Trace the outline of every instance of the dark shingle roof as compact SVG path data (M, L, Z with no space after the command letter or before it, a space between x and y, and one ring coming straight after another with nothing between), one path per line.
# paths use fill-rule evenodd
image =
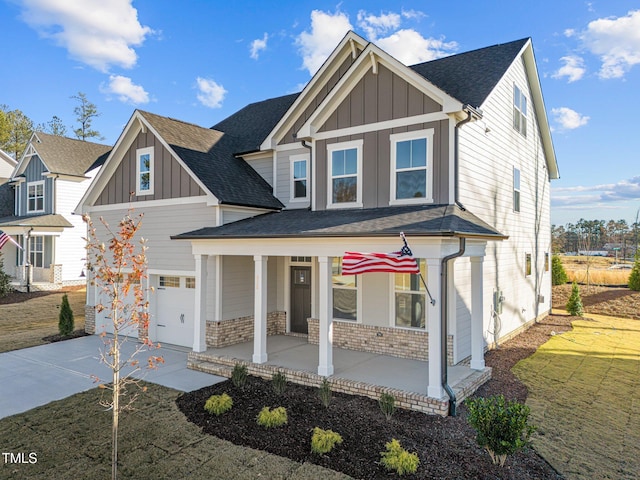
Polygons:
M456 236L506 238L504 235L468 211L464 211L455 205L431 205L429 206L410 206L362 209L310 211L306 209L287 210L265 214L231 223L218 227L209 227L181 234L171 238L191 239L276 238L317 237L388 236L402 233L414 236Z
M284 208L282 203L273 196L271 187L262 177L243 160L234 157L234 153L238 151L238 139L219 131L205 128L192 124L142 111L139 112L167 143L190 169L218 199L220 203L274 209Z
M258 150L262 142L277 124L293 103L300 93L296 93L250 104L213 126L212 129L224 132L232 136L237 138L237 147L236 154L250 152Z
M15 216L0 218L0 227L10 227L8 226L17 227L36 227L47 228L45 227L66 228L73 227L73 225L63 216L59 214L44 214L46 215L24 216L19 217Z
M111 146L99 144L41 132L37 132L37 137L40 142L34 140L32 144L51 173L55 173L78 176L83 176L86 172L103 164L112 148Z
M528 40L529 38L483 48L415 65L409 67L424 77L436 86L463 103L479 108L500 80Z
M9 216L14 212L14 191L9 183L0 184L0 217Z

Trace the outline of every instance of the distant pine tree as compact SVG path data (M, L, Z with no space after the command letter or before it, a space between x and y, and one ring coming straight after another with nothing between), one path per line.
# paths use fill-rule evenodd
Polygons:
M67 336L73 333L75 327L74 322L74 318L73 313L68 300L67 294L63 294L62 301L60 308L59 319L59 324L58 326L60 335Z
M581 298L578 286L575 281L572 286L572 291L569 299L566 306L566 310L573 316L582 316L584 312L583 304Z
M635 262L628 281L628 285L630 289L636 291L640 291L640 255L636 252Z
M564 268L561 261L560 257L557 255L552 255L552 285L562 285L568 283L568 277Z

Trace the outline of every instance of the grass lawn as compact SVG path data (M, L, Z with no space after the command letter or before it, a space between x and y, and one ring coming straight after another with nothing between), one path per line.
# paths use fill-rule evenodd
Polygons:
M287 479L291 480L348 479L345 475L310 464L303 464L258 450L240 447L201 432L200 428L188 422L174 404L180 392L151 384L147 392L136 401L134 411L125 413L121 421L119 444L119 478L140 480L153 479L180 479L187 478L195 480L228 479ZM101 391L94 389L0 421L0 451L11 452L35 453L37 457L37 464L10 464L0 460L0 479L13 479L90 480L111 478L111 413L98 406Z
M526 404L532 409L532 423L538 426L538 434L533 437L534 448L552 465L569 479L636 479L640 470L640 321L631 319L619 319L586 313L587 317L573 321L573 330L553 337L538 349L535 354L517 364L512 371L530 388Z
M6 303L0 302L0 353L13 350L30 347L47 343L43 338L47 336L58 334L58 323L59 307L62 300L63 292L48 293L30 298L28 294L21 294L17 292L10 294L15 303ZM70 289L67 293L74 316L76 330L84 330L84 312L86 292L85 288L79 289Z

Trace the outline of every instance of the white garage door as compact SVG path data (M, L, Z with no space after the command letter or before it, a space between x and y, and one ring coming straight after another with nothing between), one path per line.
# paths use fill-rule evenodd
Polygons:
M167 276L159 276L155 299L157 303L156 310L157 342L189 347L193 347L194 323L195 281L195 277Z
M104 332L112 334L114 333L114 328L113 321L111 317L111 298L104 292L100 292L98 296L98 303L100 303L106 308L101 312L96 312L96 333L100 333ZM134 324L119 329L119 335L138 338L138 325ZM128 304L133 305L135 302L133 291L129 291L129 295L122 301L126 305Z

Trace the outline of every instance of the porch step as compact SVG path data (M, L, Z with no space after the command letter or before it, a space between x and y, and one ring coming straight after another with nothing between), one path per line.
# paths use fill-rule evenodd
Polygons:
M233 367L215 362L202 360L190 360L190 358L187 362L187 368L205 373L212 374L228 378L231 378L232 375Z

